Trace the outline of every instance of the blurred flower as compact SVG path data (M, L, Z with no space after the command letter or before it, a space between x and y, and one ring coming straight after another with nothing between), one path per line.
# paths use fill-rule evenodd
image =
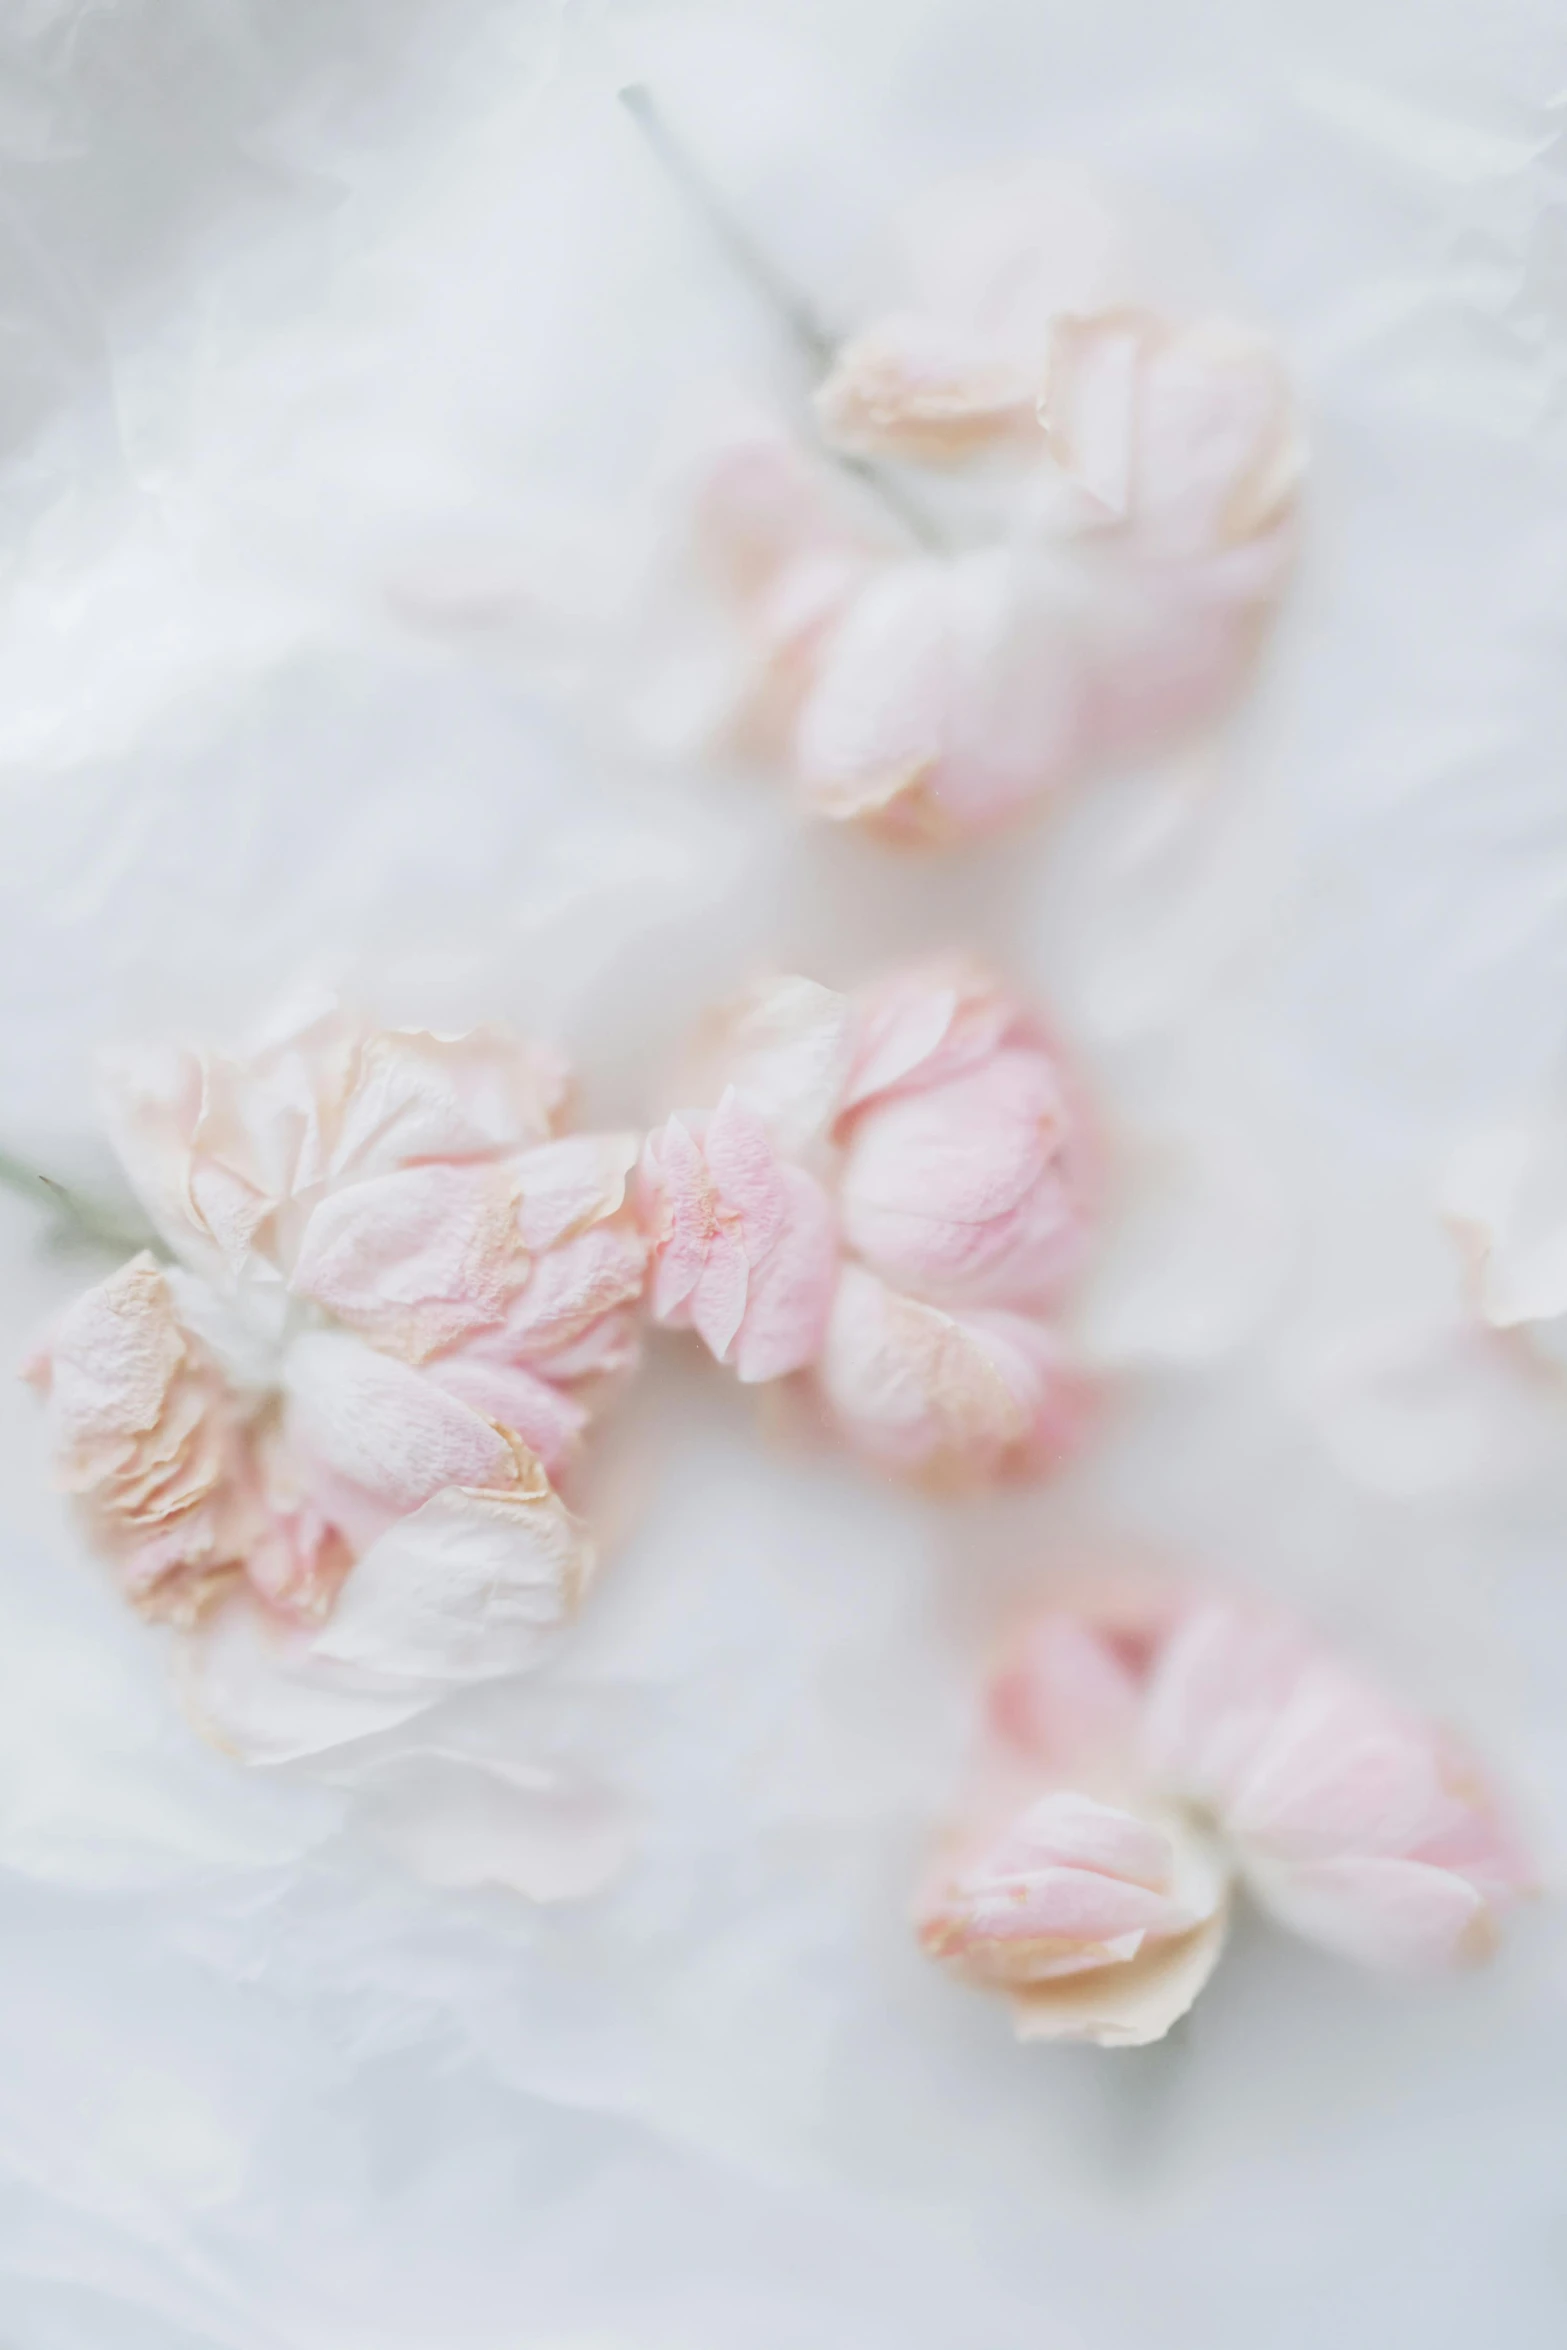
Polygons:
M1551 1106L1538 1116L1476 1135L1457 1153L1447 1175L1444 1203L1447 1219L1467 1258L1475 1310L1491 1329L1521 1335L1541 1363L1567 1365L1567 1120Z
M643 1215L653 1243L652 1313L668 1326L694 1329L747 1382L807 1371L829 1417L856 1448L902 1472L954 1483L1043 1468L1076 1448L1088 1413L1088 1390L1047 1318L1087 1248L1097 1184L1087 1118L1054 1040L987 974L970 965L916 966L848 999L799 979L768 982L720 1020L703 1040L697 1084L719 1093L716 1110L680 1113L647 1138L641 1168Z
M329 1616L345 1584L378 1583L384 1554L424 1582L435 1633L444 1574L483 1589L489 1613L568 1614L588 1565L587 1542L555 1491L604 1380L633 1360L646 1250L625 1199L633 1136L554 1136L567 1090L554 1058L492 1030L455 1037L371 1029L333 1006L284 1023L239 1057L189 1050L128 1056L112 1072L108 1108L117 1151L172 1261L141 1255L68 1309L30 1369L48 1404L62 1480L131 1599L146 1612L189 1623L242 1577L271 1608L310 1624Z
M991 1686L991 1752L950 1848L919 1907L922 1944L967 1980L1008 1993L1021 2035L1135 2044L1161 2036L1197 1995L1219 1956L1232 1880L1283 1925L1326 1948L1381 1969L1430 1968L1485 1954L1502 1911L1531 1888L1531 1867L1479 1768L1455 1739L1401 1707L1285 1619L1228 1602L1187 1600L1168 1616L1109 1626L1068 1611L1043 1615L1028 1627Z
M1277 351L1253 329L1184 308L1156 289L1127 225L1074 174L1035 169L936 190L914 218L908 259L914 303L870 324L841 345L814 401L823 440L861 468L858 481L792 447L781 431L753 430L720 448L691 493L697 549L736 639L724 734L731 749L789 765L812 811L905 840L945 841L991 830L1096 769L1158 748L1213 717L1239 685L1290 566L1304 441ZM939 469L905 508L904 475L876 472L882 464Z

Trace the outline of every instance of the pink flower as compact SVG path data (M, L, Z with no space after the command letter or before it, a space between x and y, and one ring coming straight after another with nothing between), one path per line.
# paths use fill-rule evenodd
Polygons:
M761 987L711 1029L699 1058L700 1081L719 1093L715 1111L679 1114L648 1138L642 1161L643 1212L653 1245L652 1314L668 1326L693 1329L748 1382L806 1371L827 1417L856 1448L888 1468L947 1484L1042 1470L1077 1448L1088 1412L1089 1392L1047 1316L1085 1250L1096 1183L1084 1112L1049 1036L981 970L958 964L910 969L850 999L798 979Z
M318 1623L352 1590L384 1581L377 1559L462 1557L487 1579L495 1612L508 1590L536 1591L541 1556L551 1560L561 1607L586 1573L586 1545L555 1491L604 1381L631 1361L647 1251L624 1199L636 1148L632 1136L553 1136L565 1096L565 1071L550 1057L489 1030L458 1037L369 1029L333 1007L281 1026L241 1057L189 1051L123 1060L110 1087L110 1123L127 1172L173 1259L165 1269L145 1255L99 1285L65 1314L32 1370L48 1399L63 1480L130 1597L147 1611L187 1621L240 1576L273 1608Z
M1115 2045L1158 2037L1195 1998L1220 1954L1232 1880L1282 1924L1323 1946L1376 1967L1422 1968L1484 1953L1501 1912L1531 1886L1529 1865L1478 1768L1453 1738L1406 1712L1284 1619L1224 1602L1185 1601L1172 1616L1150 1609L1129 1628L1053 1611L1028 1626L991 1688L991 1748L953 1845L919 1908L922 1942L966 1980L1009 1993L1022 2036L1084 2037Z
M1288 383L1274 346L1250 328L1191 311L1165 287L1104 201L1070 174L1033 171L938 191L917 217L908 260L914 300L848 340L815 397L824 441L851 456L942 468L940 489L902 477L924 527L897 529L857 482L763 435L720 454L697 500L701 539L739 648L725 737L732 748L788 765L812 812L902 841L944 843L991 831L1109 764L1158 750L1214 717L1241 684L1291 564L1304 446Z
M921 1915L918 1934L925 1949L973 1983L1006 1992L1020 2038L1091 2039L1101 2045L1141 2045L1162 2035L1190 2004L1217 1960L1225 1929L1225 1874L1205 1837L1177 1820L1162 1822L1061 1789L1041 1795L947 1875Z

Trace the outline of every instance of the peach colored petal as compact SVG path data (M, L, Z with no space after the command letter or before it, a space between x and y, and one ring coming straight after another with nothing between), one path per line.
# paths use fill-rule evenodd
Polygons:
M1139 2047L1159 2041L1192 2006L1216 1967L1228 1930L1228 1909L1221 1909L1186 1935L1148 1942L1130 1962L1010 1990L1009 2005L1019 2041L1087 2042L1102 2047Z
M187 1616L199 1609L209 1589L243 1564L262 1520L253 1487L248 1428L204 1351L179 1323L163 1274L151 1256L141 1255L76 1300L60 1319L31 1372L47 1399L60 1485L76 1502L93 1545L110 1561L128 1597L150 1614Z
M842 345L812 404L826 440L854 452L940 464L960 461L1004 442L1038 438L1037 387L1028 369L1005 349L929 315L902 312L883 319Z
M369 1031L363 1038L337 1123L330 1172L334 1180L359 1179L426 1160L505 1156L548 1140L569 1095L568 1074L558 1055L497 1028L483 1027L452 1036L414 1030Z

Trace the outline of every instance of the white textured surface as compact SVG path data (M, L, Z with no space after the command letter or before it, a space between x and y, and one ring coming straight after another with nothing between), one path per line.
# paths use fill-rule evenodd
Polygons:
M955 1767L972 1656L1035 1565L1092 1539L1154 1537L1288 1593L1499 1744L1558 1848L1567 1829L1567 1403L1471 1349L1435 1201L1455 1142L1529 1104L1560 1064L1567 995L1567 244L1561 114L1567 32L1548 0L984 0L560 9L505 0L19 0L0 27L0 988L0 1139L83 1173L99 1169L89 1056L117 1032L244 1019L308 968L395 1017L511 1014L579 1056L593 1115L632 1120L700 1000L762 957L841 979L924 942L972 941L1051 993L1121 1123L1125 1197L1084 1318L1120 1383L1105 1442L1051 1497L941 1513L769 1445L742 1397L671 1348L621 1420L602 1507L634 1523L530 1724L531 1753L587 1750L636 1801L640 1855L614 1895L550 1913L411 1876L430 1823L339 1795L238 1774L180 1724L155 1646L94 1579L49 1499L30 1398L0 1396L0 2339L17 2350L1204 2350L1556 2345L1563 2329L1567 1970L1546 1909L1486 1978L1406 1993L1243 1933L1177 2048L1132 2058L1012 2047L1002 2015L926 1971L901 1925L924 1819ZM1315 440L1306 568L1254 700L1216 750L1108 787L1048 832L935 867L800 830L759 785L639 766L581 659L633 539L618 521L687 405L723 376L766 387L768 337L650 173L611 93L640 73L829 312L869 306L892 204L941 172L1024 152L1067 152L1137 180L1195 221L1297 368ZM0 1205L7 1349L82 1275L43 1256L27 1210ZM451 1744L508 1732L471 1699Z

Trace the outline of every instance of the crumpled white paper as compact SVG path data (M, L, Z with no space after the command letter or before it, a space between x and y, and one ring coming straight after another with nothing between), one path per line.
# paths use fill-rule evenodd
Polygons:
M1466 1385L1472 1339L1440 1191L1462 1138L1525 1112L1560 1054L1567 972L1560 126L1567 34L1544 0L1281 0L1281 5L696 5L23 0L0 30L0 767L0 1140L83 1180L107 1174L88 1091L91 1053L122 1033L237 1027L299 978L326 977L391 1018L508 1017L567 1045L597 1120L634 1122L699 1007L760 961L847 981L919 945L971 944L1048 997L1100 1088L1117 1146L1116 1206L1081 1311L1113 1396L1102 1444L1056 1489L940 1510L758 1435L743 1399L669 1345L605 1439L606 1568L549 1675L467 1696L420 1723L418 1758L360 1755L353 1786L238 1770L184 1726L159 1645L111 1599L50 1497L31 1397L0 1388L0 2335L36 2350L1074 2350L1556 2343L1564 2021L1560 1935L1542 1913L1485 1978L1402 1993L1246 1931L1184 2045L1152 2060L1013 2048L1003 2018L923 1965L903 1922L927 1821L954 1780L977 1658L1036 1564L1107 1540L1166 1546L1289 1595L1494 1745L1559 1843L1567 1790L1563 1442ZM875 305L897 204L934 178L1012 155L1068 153L1172 205L1288 350L1313 435L1305 562L1252 698L1202 754L1106 784L1035 834L936 863L801 831L780 793L637 756L593 682L662 450L715 384L772 396L772 332L655 176L613 93L641 76L777 256L845 324ZM569 1761L629 1861L604 1893L540 1909L474 1859L497 1773L548 1831ZM84 1275L43 1255L29 1210L0 1201L10 1353ZM1280 2288L1309 2242L1312 2294Z

